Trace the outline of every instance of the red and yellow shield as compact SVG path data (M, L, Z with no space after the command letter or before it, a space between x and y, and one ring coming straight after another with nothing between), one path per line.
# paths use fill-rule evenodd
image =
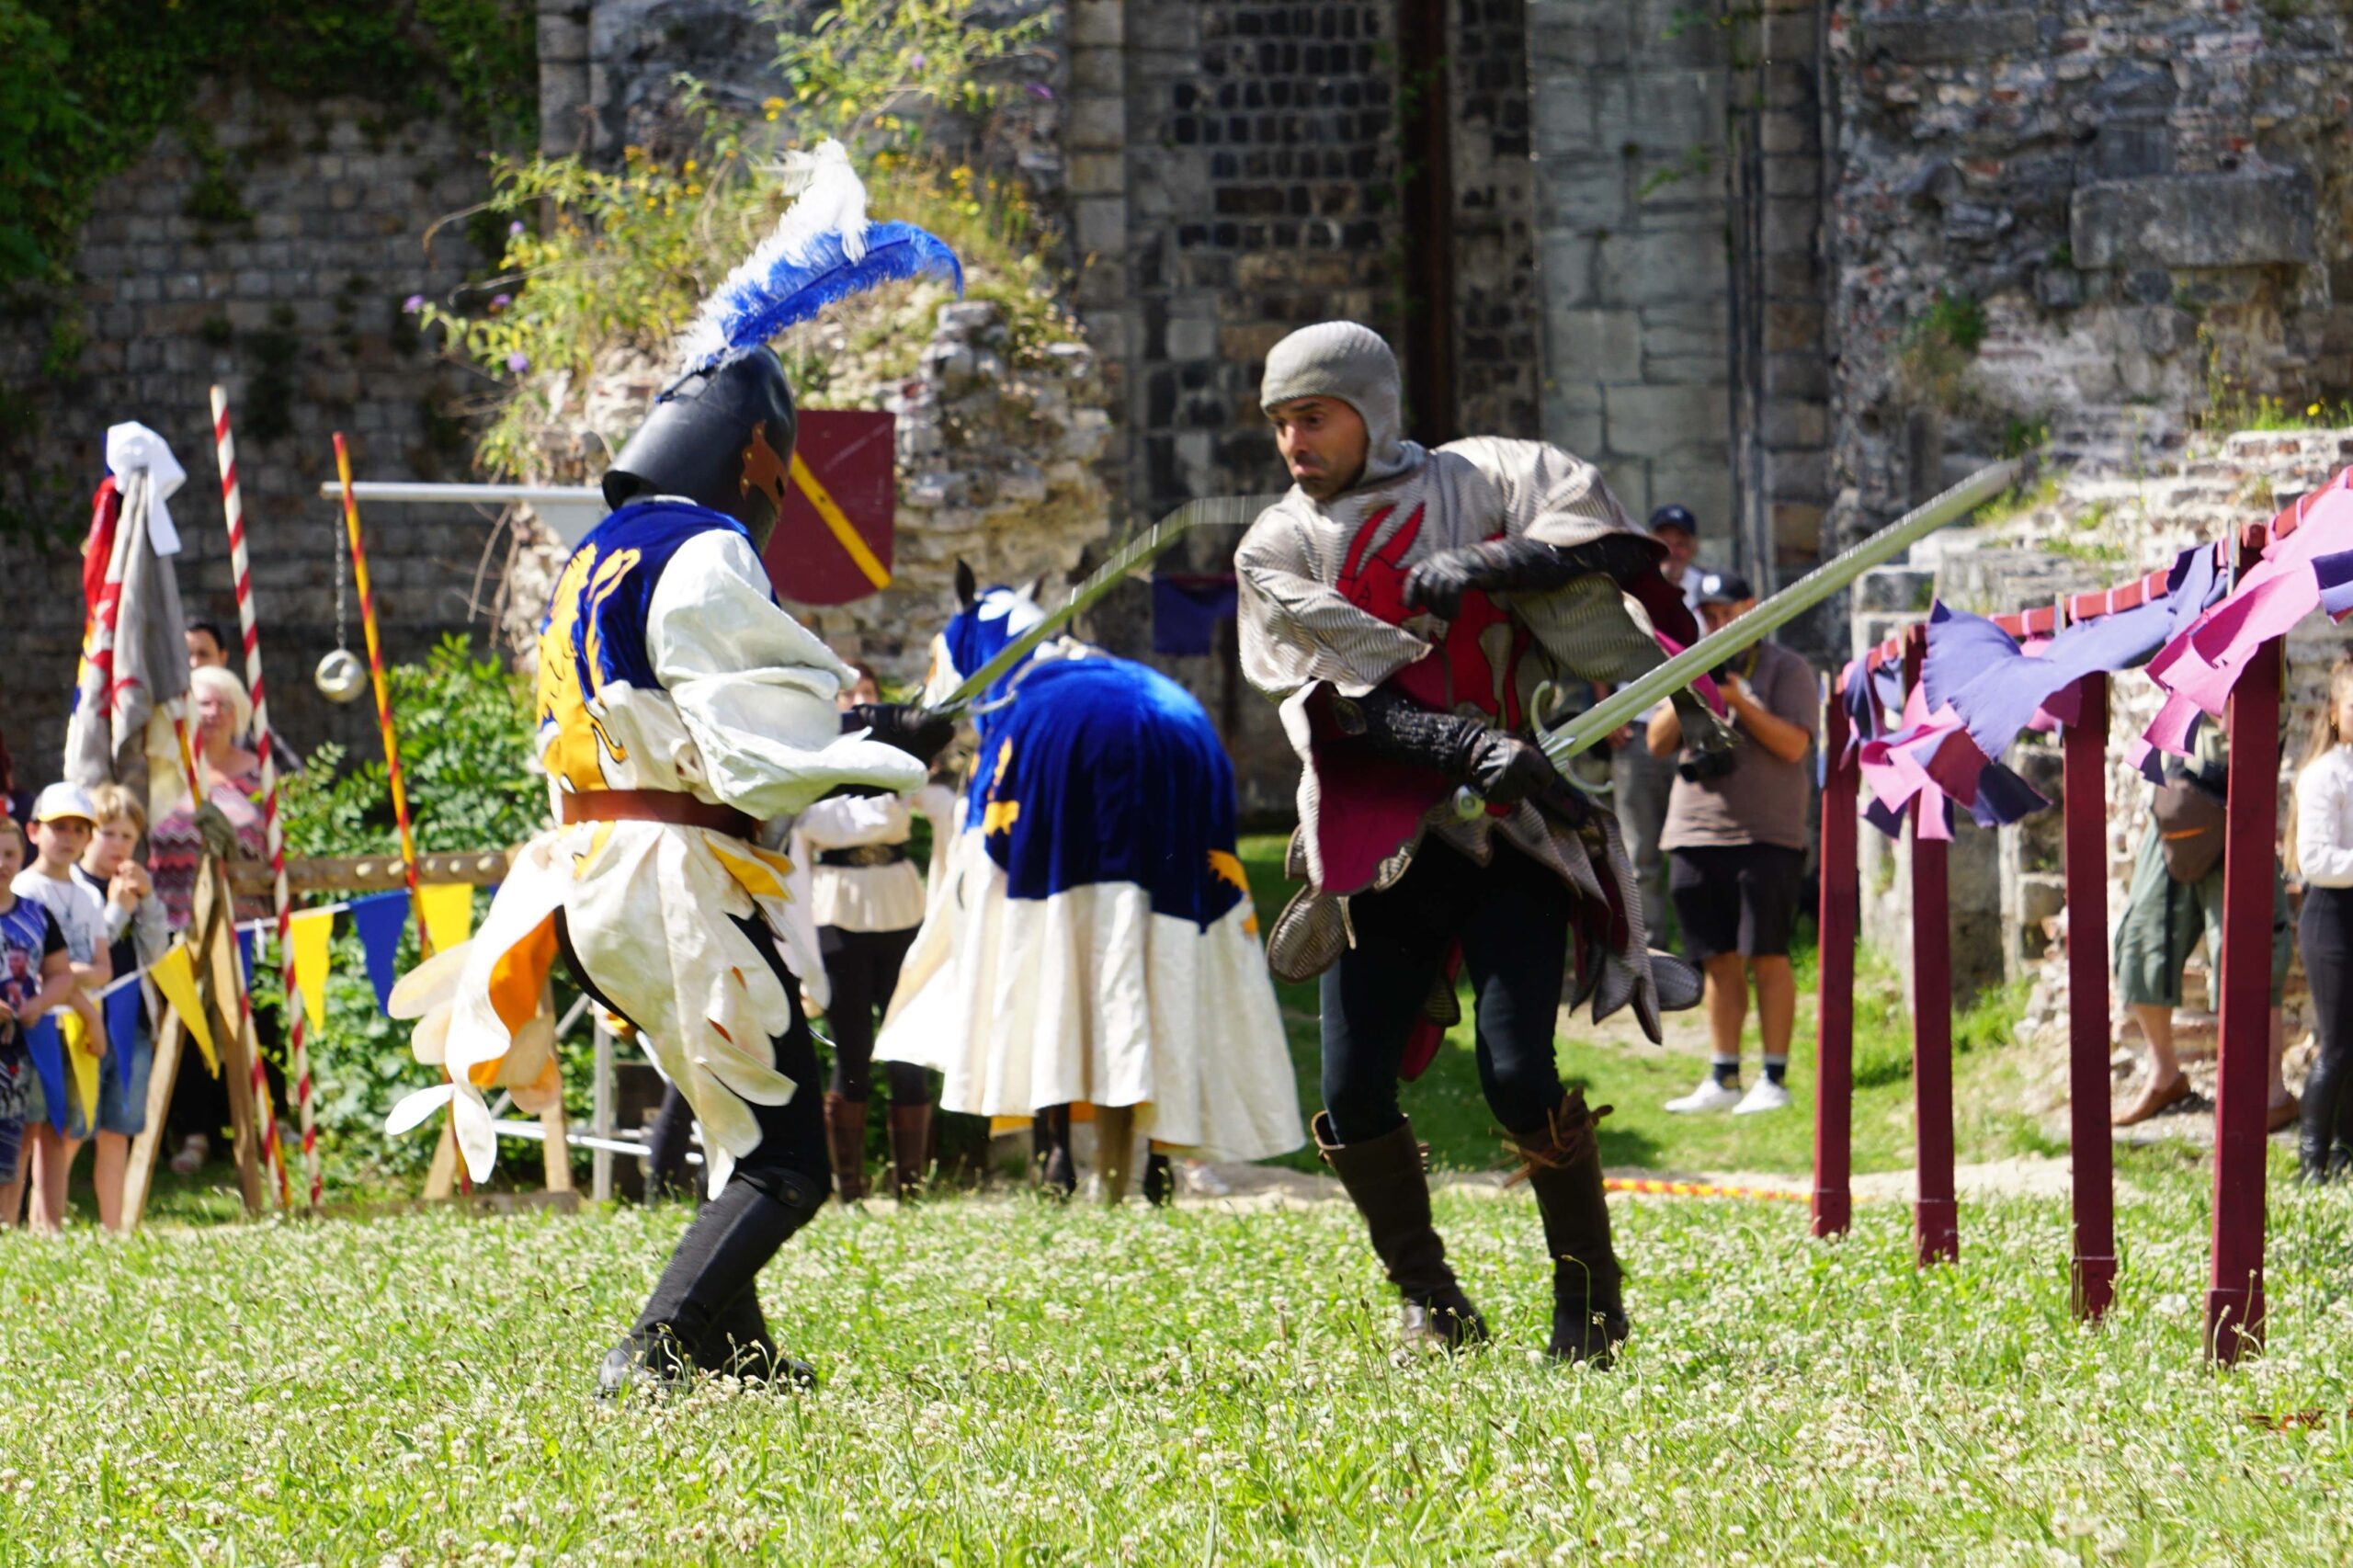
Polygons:
M891 578L895 512L895 416L888 413L806 409L799 415L798 437L780 517L765 551L765 562L779 599L810 607L841 605L868 597L887 585Z

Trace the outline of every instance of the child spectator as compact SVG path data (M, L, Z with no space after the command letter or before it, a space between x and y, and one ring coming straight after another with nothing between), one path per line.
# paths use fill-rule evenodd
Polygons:
M170 939L166 916L144 869L132 856L145 827L144 814L129 790L109 783L89 792L99 825L74 871L78 881L103 900L112 970L117 981L139 973L160 959ZM128 1071L109 1070L101 1076L95 1136L94 1183L101 1223L108 1230L122 1229L123 1190L130 1141L144 1130L153 1045L144 1006L141 1007L132 1039L110 1039L108 1047L128 1063Z
M24 868L31 847L21 825L12 817L0 813L0 1229L15 1226L24 1183L23 1141L27 1122L33 1114L32 1092L35 1077L26 1042L27 1029L53 1007L65 1005L76 989L64 938L44 904L16 895L11 885Z
M73 1018L61 1021L68 1051L97 1056L105 1050L105 1034L93 999L110 981L113 968L107 942L105 902L74 878L74 866L96 832L97 812L86 793L70 783L57 783L45 788L37 798L30 834L36 858L14 878L10 886L17 897L43 905L63 937L76 988L66 1000ZM65 1176L81 1141L88 1136L92 1107L82 1104L73 1088L74 1074L68 1073L69 1105L63 1134L55 1127L37 1085L30 1100L33 1153L31 1227L51 1233L62 1227L65 1203Z

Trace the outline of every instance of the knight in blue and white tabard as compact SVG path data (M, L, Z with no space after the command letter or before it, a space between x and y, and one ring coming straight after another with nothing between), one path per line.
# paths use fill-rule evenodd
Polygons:
M1303 1143L1293 1072L1235 839L1236 794L1231 765L1199 702L1162 675L1062 637L1004 676L978 707L979 747L945 873L932 887L924 925L908 957L875 1056L941 1072L943 1108L1007 1119L1092 1106L1104 1199L1122 1198L1136 1132L1156 1148L1227 1160L1264 1159ZM935 643L926 700L938 698L1040 619L1032 598L1002 587L977 594L970 573L960 571L961 611Z
M685 368L602 478L610 514L574 551L556 584L538 647L538 744L559 824L522 848L473 941L434 957L395 988L394 1015L416 1017L415 1054L445 1066L451 1082L404 1099L387 1124L396 1132L449 1107L461 1152L477 1180L489 1175L496 1144L483 1091L506 1085L525 1098L561 1088L540 994L559 955L595 1000L630 1023L702 1127L712 1189L631 1330L604 1361L602 1391L676 1379L698 1368L807 1381L811 1371L770 1343L754 1282L761 1267L822 1205L830 1184L813 1045L800 1003L801 977L823 977L806 899L791 892L798 868L760 842L756 828L838 791L905 793L918 788L949 728L914 726L900 709L836 710L851 670L778 604L761 557L789 484L797 419L790 389L767 338L850 290L924 270L957 276L953 255L920 229L863 222L863 194L837 143L824 145L813 188L702 311L684 347Z

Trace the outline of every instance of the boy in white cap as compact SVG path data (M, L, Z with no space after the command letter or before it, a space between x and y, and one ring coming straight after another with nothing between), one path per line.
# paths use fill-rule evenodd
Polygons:
M75 785L63 782L49 785L37 797L28 835L36 851L34 860L12 881L12 892L48 910L64 941L77 989L67 1001L80 1028L65 1030L69 1048L92 1055L103 1054L106 1038L93 998L113 978L103 899L75 878L73 869L97 830L97 811L86 793ZM66 1175L82 1141L89 1135L92 1108L74 1099L69 1073L69 1108L63 1134L53 1125L39 1085L34 1087L27 1125L33 1153L31 1227L38 1232L56 1232L62 1225L66 1196Z
M1319 1146L1366 1220L1372 1244L1402 1297L1408 1341L1452 1346L1484 1338L1486 1324L1455 1279L1431 1222L1422 1158L1397 1096L1455 1014L1455 972L1467 967L1476 996L1478 1070L1490 1107L1524 1159L1555 1266L1552 1355L1601 1361L1627 1332L1595 1131L1581 1089L1563 1093L1552 1053L1555 1007L1592 999L1597 1017L1630 1003L1654 1040L1660 1009L1694 1004L1698 979L1679 960L1649 952L1642 901L1610 813L1593 810L1528 737L1539 692L1553 678L1628 681L1664 658L1654 627L1688 644L1697 634L1657 540L1635 528L1592 464L1544 443L1479 437L1428 450L1402 437L1397 363L1380 335L1355 323L1328 322L1291 334L1267 355L1260 400L1295 486L1256 521L1236 552L1243 672L1275 700L1303 768L1290 868L1309 883L1271 932L1268 961L1286 980L1321 974L1324 1111L1315 1120Z

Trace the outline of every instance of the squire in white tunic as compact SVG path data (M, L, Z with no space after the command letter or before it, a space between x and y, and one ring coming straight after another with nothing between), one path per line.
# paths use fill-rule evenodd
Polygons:
M748 1103L785 1104L797 1086L774 1067L770 1041L790 1028L791 1001L737 919L766 924L794 975L822 976L813 924L789 887L797 871L787 857L716 829L635 820L559 825L520 851L474 940L423 964L394 990L394 1016L419 1017L413 1045L420 1060L444 1062L453 1083L404 1099L387 1125L398 1132L454 1098L460 1147L477 1180L489 1173L495 1151L483 1089L553 1087L552 1044L530 1026L557 949L556 912L586 977L640 1032L657 1066L687 1096L712 1150L712 1189L761 1137ZM614 512L578 546L559 579L538 647L539 753L555 793L612 790L673 790L760 819L795 814L843 784L909 791L925 782L920 762L863 733L841 735L835 697L852 672L776 603L766 572L740 523L685 501L657 498Z

